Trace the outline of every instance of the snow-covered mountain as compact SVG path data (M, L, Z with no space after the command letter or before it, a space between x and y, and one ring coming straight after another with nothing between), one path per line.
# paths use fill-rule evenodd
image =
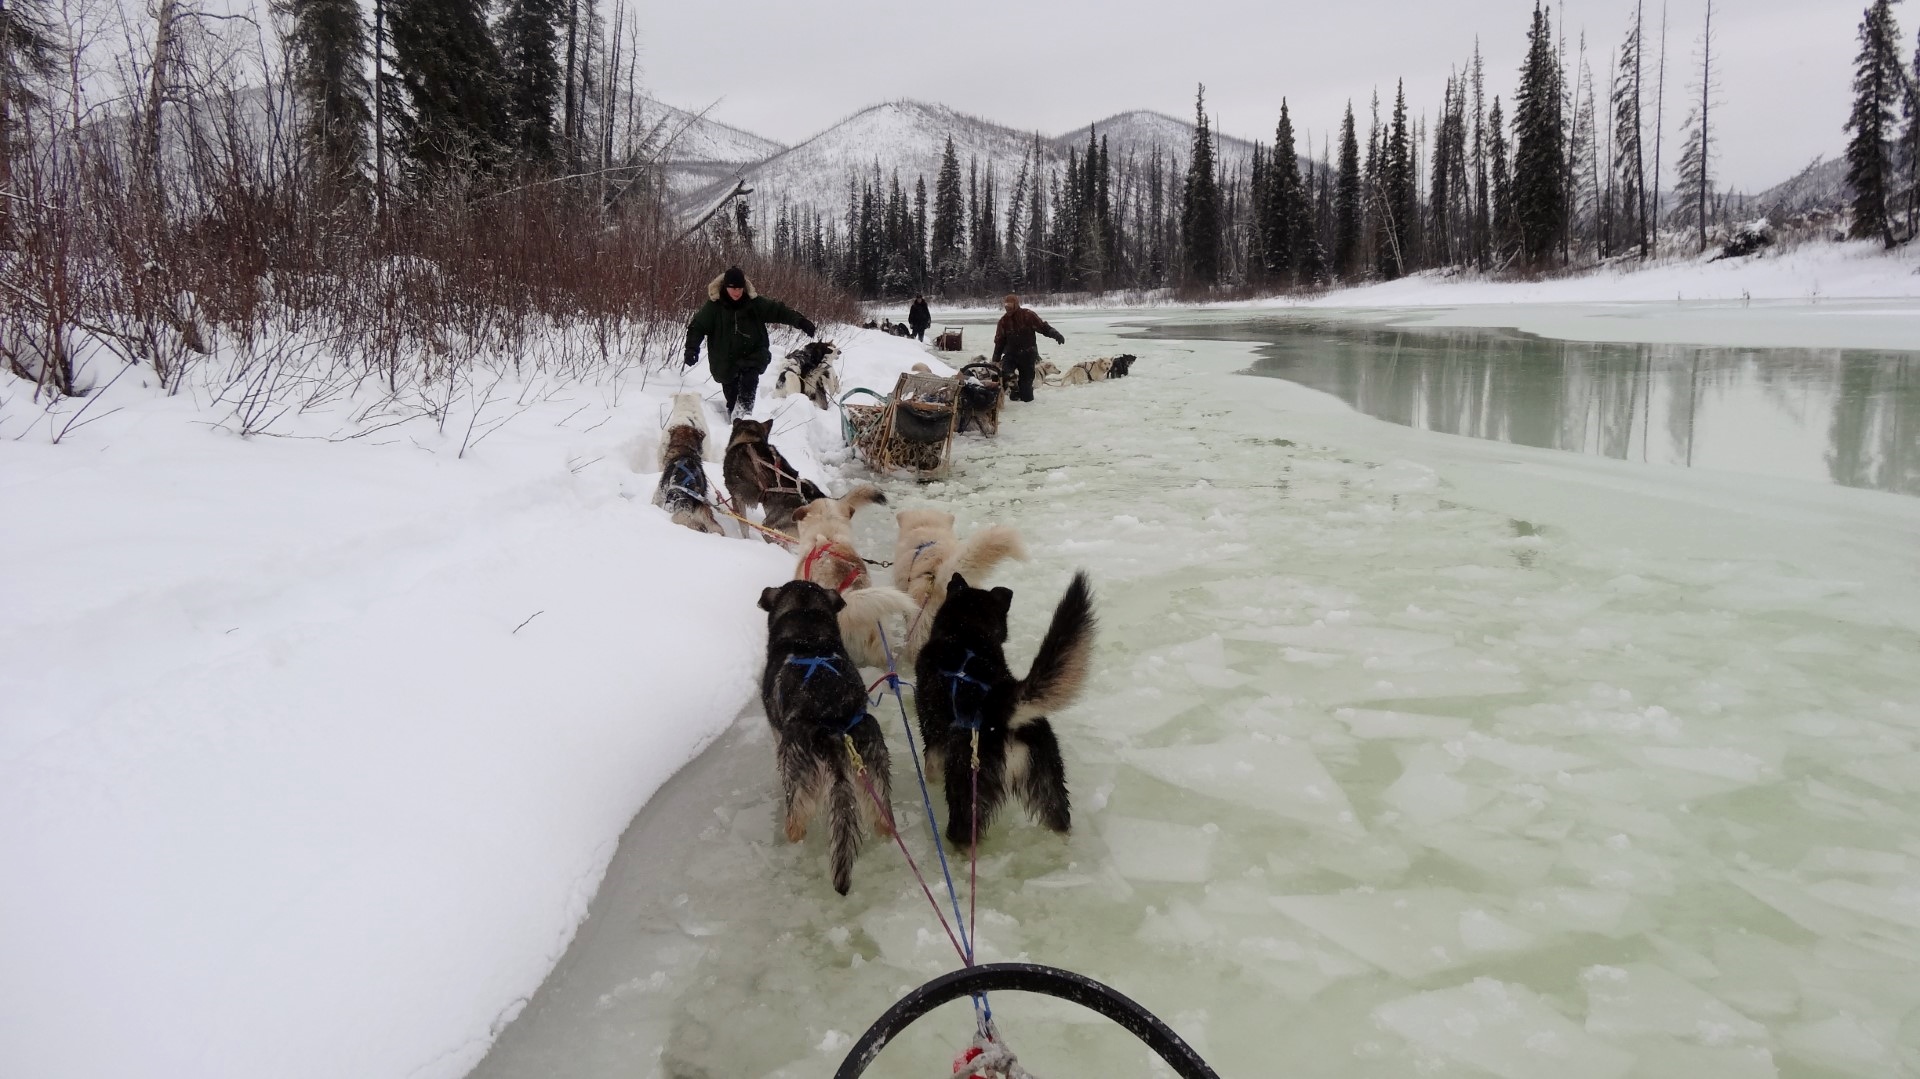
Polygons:
M1145 160L1157 146L1166 160L1178 159L1183 164L1191 153L1194 127L1192 123L1149 110L1135 110L1114 115L1087 127L1077 129L1051 140L1063 159L1069 148L1085 150L1091 130L1108 141L1110 161L1117 167L1130 150L1138 160ZM1229 171L1248 170L1252 157L1253 143L1219 132L1215 130L1216 155Z
M675 183L688 207L709 203L736 174L745 176L755 190L755 204L767 211L784 199L793 206L810 205L829 216L845 214L849 177L857 173L889 181L896 172L909 195L915 180L924 177L931 190L939 170L946 140L951 135L963 171L976 161L983 177L991 170L1003 206L1016 176L1033 151L1035 133L1008 127L937 104L900 100L870 107L843 120L805 142L745 169L713 174L706 184ZM1168 158L1184 161L1191 151L1192 124L1148 110L1117 114L1092 126L1107 142L1116 168L1130 151L1142 161L1157 145ZM1059 137L1040 137L1040 153L1051 166L1064 168L1069 151L1085 150L1090 128L1082 127ZM1226 135L1217 136L1220 156L1230 171L1249 167L1253 143Z
M783 199L794 206L809 205L826 214L845 214L849 177L857 173L889 179L897 172L908 193L916 179L924 176L930 192L939 171L947 137L952 136L963 171L976 160L983 175L991 168L998 187L1009 190L1025 156L1031 152L1034 136L939 105L910 101L894 101L870 107L845 119L803 143L756 164L742 173L755 189L755 203L770 209ZM724 192L717 183L695 191L688 203L696 206ZM1052 158L1054 146L1043 139L1042 152Z
M1762 212L1792 215L1812 210L1843 210L1853 195L1846 182L1847 164L1843 157L1831 160L1816 161L1793 177L1752 197L1748 204Z
M639 106L643 130L652 129L665 161L670 192L677 196L725 182L750 165L785 151L785 145L651 98L643 98Z

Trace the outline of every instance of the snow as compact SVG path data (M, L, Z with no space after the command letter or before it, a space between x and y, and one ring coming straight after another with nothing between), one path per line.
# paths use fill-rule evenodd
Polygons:
M1044 391L991 441L966 437L949 481L887 485L893 502L1019 525L1036 557L994 575L1015 590L1009 654L1020 667L1073 568L1092 571L1103 626L1087 700L1054 716L1069 766L1076 830L1063 840L1008 811L996 821L978 863L980 956L1061 964L1115 985L1197 1040L1223 1076L1309 1059L1336 1075L1659 1076L1892 1075L1913 1069L1920 990L1920 845L1914 842L1920 501L1865 489L1599 458L1393 427L1286 381L1243 378L1249 343L1133 336L1138 322L1219 321L1211 310L1062 316L1065 361L1126 349L1144 357L1128 381ZM823 1076L870 1018L955 958L897 850L870 843L844 899L825 885L819 840L780 841L768 730L750 704L761 620L752 596L792 571L776 549L673 529L649 503L656 430L677 375L502 387L525 412L462 392L448 414L342 442L347 405L245 440L214 426L203 386L169 399L124 379L59 447L10 394L0 450L0 596L0 860L0 1073L11 1075ZM1078 1010L1008 994L995 1011L1035 1074L1142 1074L1140 1047ZM1752 311L1659 305L1498 308L1572 335L1626 320L1648 335L1752 333ZM785 453L836 490L855 476L831 415L768 398ZM1765 315L1838 347L1888 331L1902 303L1859 304L1832 320L1823 301ZM895 337L843 331L844 384L881 388L925 351ZM968 1020L960 1003L918 1024L887 1051L922 1074L945 1067ZM904 837L925 870L935 872L895 715L887 711ZM855 520L869 554L891 546L885 512ZM461 457L463 428L511 417Z
M443 427L424 417L341 443L327 441L375 398L346 400L248 440L209 425L202 384L170 398L125 377L92 406L100 419L49 445L45 422L0 445L0 702L0 862L0 1073L23 1076L462 1076L564 952L632 815L670 775L722 732L754 693L763 623L757 592L791 575L791 557L757 540L714 539L675 526L652 504L658 426L677 377L626 373L597 384L500 385L492 392L531 404L460 456L471 399ZM800 399L765 399L761 414L780 416L780 445L804 472L828 480L817 446L838 446L837 422ZM848 379L879 382L924 354L878 332L843 331ZM35 415L26 395L9 388L0 413L17 436ZM703 364L686 386L714 395Z

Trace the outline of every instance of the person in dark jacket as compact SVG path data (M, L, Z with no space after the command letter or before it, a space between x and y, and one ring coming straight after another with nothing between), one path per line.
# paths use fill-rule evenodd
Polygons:
M689 321L684 360L688 368L698 362L701 342L706 341L711 372L723 389L730 418L750 416L753 409L758 380L771 361L767 324L776 323L794 327L810 338L816 335L816 325L807 318L775 299L758 295L742 270L734 265L708 285L708 300Z
M993 361L1001 365L1006 379L1015 383L1011 398L1016 401L1033 402L1032 387L1036 365L1040 359L1035 334L1042 334L1064 345L1064 337L1032 311L1021 306L1017 295L1009 294L1004 299L1005 313L996 325Z
M924 335L931 323L930 311L926 302L922 296L916 296L911 304L907 320L913 336L916 340L925 341Z

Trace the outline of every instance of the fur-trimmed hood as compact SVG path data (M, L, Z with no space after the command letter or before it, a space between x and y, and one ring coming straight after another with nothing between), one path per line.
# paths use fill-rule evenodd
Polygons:
M724 271L709 282L707 293L711 301L718 302L722 301L722 282L725 276ZM743 300L749 300L756 298L758 294L749 277L747 277Z

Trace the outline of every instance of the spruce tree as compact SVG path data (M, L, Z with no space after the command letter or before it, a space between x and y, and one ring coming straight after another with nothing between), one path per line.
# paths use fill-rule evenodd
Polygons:
M1488 150L1490 174L1490 222L1489 255L1493 265L1501 267L1515 250L1516 225L1514 215L1512 178L1509 170L1508 144L1500 99L1497 94L1493 99L1488 118Z
M1544 266L1560 247L1564 235L1567 204L1562 79L1560 63L1554 51L1548 17L1536 1L1514 114L1515 146L1512 165L1511 213L1519 254L1527 266Z
M1471 164L1473 187L1472 255L1476 266L1483 271L1489 267L1491 230L1491 194L1488 157L1487 123L1484 89L1484 64L1477 36L1471 70L1473 122Z
M1712 47L1713 43L1712 0L1707 0L1704 29L1700 39L1701 57L1698 78L1699 97L1693 102L1691 112L1683 127L1685 143L1678 164L1679 175L1675 191L1679 207L1675 215L1696 225L1700 253L1706 250L1709 206L1712 190L1711 164L1713 143L1710 123L1713 79ZM1897 56L1893 71L1898 72Z
M407 99L396 120L408 170L418 186L467 170L489 171L498 164L508 135L501 92L503 77L502 61L482 18L480 0L391 0L388 10L395 76Z
M1615 202L1624 216L1633 242L1638 245L1643 259L1650 255L1645 160L1643 149L1642 94L1644 48L1642 38L1642 11L1637 3L1635 18L1621 47L1612 99L1614 118L1614 143L1612 168L1619 185Z
M558 0L507 0L496 28L505 83L506 122L512 153L522 168L540 172L549 168L557 158L555 113L563 84L556 54L559 42L556 26L566 14Z
M949 135L943 153L941 168L935 184L930 248L928 256L933 287L944 294L957 284L964 269L963 198L959 165L953 141Z
M928 199L923 175L916 178L913 208L910 269L916 291L925 291L928 287L928 269L927 254L928 232Z
M1443 109L1434 144L1429 181L1429 225L1428 248L1437 264L1446 264L1452 261L1451 243L1452 211L1455 192L1451 185L1454 179L1454 145L1451 135L1454 116L1453 105L1457 83L1450 76L1443 93Z
M1379 273L1391 281L1417 268L1413 244L1417 231L1417 194L1403 81L1397 92L1391 126L1385 147L1381 178L1383 215L1381 243L1377 253Z
M1282 286L1295 283L1302 256L1302 224L1305 218L1304 194L1299 176L1295 134L1290 117L1287 101L1283 98L1272 155L1267 172L1265 218L1260 224L1267 270Z
M1195 128L1192 140L1192 155L1186 172L1182 206L1181 231L1185 252L1184 273L1189 282L1208 287L1218 283L1221 270L1221 207L1212 136L1204 105L1204 85L1197 91Z
M1358 268L1361 233L1361 181L1359 155L1353 111L1349 100L1341 129L1337 185L1334 215L1334 273L1341 278L1350 278Z
M1847 146L1847 182L1853 192L1850 236L1857 239L1878 238L1889 248L1895 243L1891 222L1891 199L1894 180L1893 142L1896 122L1895 107L1902 93L1902 65L1898 52L1898 33L1891 10L1891 0L1874 0L1866 10L1859 28L1860 49L1855 62L1853 109L1843 129L1853 134Z
M278 8L290 24L286 39L289 56L289 83L300 110L297 127L302 154L310 165L312 181L324 199L333 199L360 187L364 181L371 117L371 88L364 69L369 56L368 29L355 0L288 0ZM0 0L10 6L18 0Z

